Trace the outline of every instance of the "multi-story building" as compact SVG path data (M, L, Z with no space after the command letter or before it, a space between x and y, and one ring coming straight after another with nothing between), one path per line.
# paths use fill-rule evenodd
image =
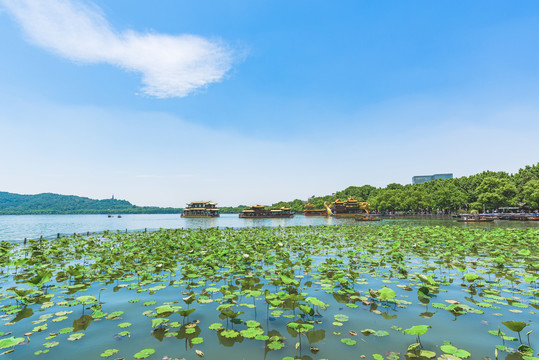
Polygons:
M454 174L450 173L446 173L444 174L425 175L417 176L413 176L412 180L413 184L425 183L426 182L438 179L452 179Z

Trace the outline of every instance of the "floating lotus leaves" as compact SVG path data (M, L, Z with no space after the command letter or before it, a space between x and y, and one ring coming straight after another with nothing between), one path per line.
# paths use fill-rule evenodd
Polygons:
M202 341L204 341L202 337L196 337L192 339L191 338L191 343L194 344L200 344L204 342Z
M75 334L70 334L68 338L66 339L69 341L75 341L80 339L86 334L82 333L73 333Z
M343 338L342 340L341 338L341 342L347 345L354 345L358 342L355 340L347 338Z
M43 344L44 347L48 349L54 347L58 346L59 344L59 342L57 341L53 341L51 342L47 342Z
M299 333L301 333L305 332L314 328L314 325L306 323L292 322L291 322L287 324L287 328L288 327L294 330L295 330Z
M472 282L481 277L478 274L474 273L467 273L463 275L464 280L465 280L471 283Z
M108 349L99 355L102 357L109 357L119 352L119 350L115 349Z
M134 355L134 358L139 359L144 359L155 353L155 349L151 348L146 348L148 349L144 349L138 352Z
M175 308L173 306L169 305L163 305L156 308L155 309L156 313L159 315L165 315L167 316L171 314L175 311Z
M179 291L187 305L199 303L196 309L205 327L215 331L221 345L232 346L246 340L239 351L247 346L262 347L261 341L265 341L265 352L286 347L286 355L293 354L294 344L304 342L294 358L309 359L309 346L305 347L305 339L311 344L325 339L325 330L333 331L332 321L359 342L365 340L361 350L372 354L372 343L379 340L353 337L358 324L375 324L379 315L388 320L392 329L402 331L397 325L408 324L419 316L430 318L435 314L428 307L447 311L430 320L433 326L451 315L481 314L485 322L500 323L493 318L495 314L506 316L512 311L521 311L520 319L528 319L539 307L537 283L538 230L494 229L399 226L342 226L233 229L213 229L163 230L151 233L114 234L45 241L34 250L27 245L29 257L21 263L17 274L12 274L13 259L4 264L3 282L17 282L24 285L42 269L48 269L57 283L42 289L4 289L0 306L6 326L14 326L14 333L29 333L35 327L31 340L58 338L63 342L72 333L96 321L96 331L87 332L85 342L98 344L104 338L128 342L129 331L115 333L130 323L104 320L107 311L116 310L107 317L115 320L127 312L135 325L143 323L142 314L152 319L151 335L158 339L174 337L185 340L185 349L200 341L207 342L194 322L181 326L195 309L192 305L183 310L177 305ZM466 331L478 330L477 357L493 354L480 343L490 336L474 319ZM443 360L470 357L469 353L449 343L440 346ZM72 317L60 310L83 304L77 308L77 327L59 329L58 323ZM157 304L146 297L158 291L162 305L142 313L140 299L127 300L137 292L146 306ZM529 356L529 350L522 345L519 350L499 344L498 349L510 352L508 356ZM147 341L149 326L132 326L133 338ZM418 346L407 354L408 358L420 359L432 354ZM327 350L341 341L341 333L336 331L322 348ZM447 335L459 330L462 322L447 323ZM287 342L278 332L285 329L299 341ZM388 331L366 329L365 335L388 336ZM491 330L501 343L517 339ZM106 299L93 297L100 286L106 286ZM425 329L410 327L404 334L424 334ZM25 356L26 347L16 347L16 358ZM50 307L53 313L40 316L38 312ZM385 360L396 360L398 355L386 353ZM69 296L82 290L91 296ZM26 257L22 246L14 256ZM253 320L243 321L239 316L244 313ZM419 299L405 292L416 290ZM54 333L46 333L48 320ZM402 335L392 333L396 344ZM460 278L474 286L462 286ZM428 305L421 299L438 301ZM374 287L382 289L366 291L369 285ZM52 340L44 346L57 346ZM402 324L391 321L398 317ZM245 261L242 254L250 254Z
M533 357L534 353L534 349L529 346L529 345L522 344L517 348L518 352L526 357Z
M341 314L338 314L334 315L335 320L339 321L340 322L345 322L349 320L349 317L347 315Z
M24 342L25 339L22 337L16 338L12 336L13 337L2 339L0 341L0 349L13 347L23 342Z
M436 353L432 351L426 350L422 350L414 352L409 352L405 354L405 358L408 360L418 360L433 359L436 357Z
M90 304L97 303L98 299L94 296L81 296L76 298L77 302L78 302L84 305L88 305Z
M75 329L72 327L65 327L67 328L63 328L59 330L60 335L61 334L64 334L72 332Z
M220 323L214 323L209 326L210 331L211 330L218 330L222 328L224 326Z
M444 345L440 346L440 349L444 352L448 354L453 355L457 358L461 359L465 359L471 357L471 355L468 351L461 349L459 349L451 344L450 342L446 341L444 341Z
M386 301L394 299L396 296L396 295L395 291L387 287L383 287L382 289L378 290L379 295L378 298L383 301Z
M448 344L440 346L440 348L443 352L451 354L455 354L457 352L458 348L450 344Z
M155 328L163 324L167 324L165 323L169 322L169 319L165 318L159 318L155 319L152 319L152 328Z
M247 322L246 320L246 325L251 328L252 327L256 327L260 326L260 323L257 321L252 320L248 320Z
M33 328L32 331L33 332L40 332L48 329L48 325L46 324L42 324L44 325L39 325Z
M446 354L448 353L440 355L437 359L440 360L461 360L463 359L454 355L448 354Z
M269 349L274 350L280 350L284 345L284 344L278 341L271 341L267 346Z
M249 329L241 330L240 333L241 335L246 338L254 338L259 335L263 335L264 334L264 330L260 328L247 328Z
M241 334L240 333L234 330L225 330L221 332L220 335L225 337L228 338L234 338Z
M124 314L124 311L115 311L111 313L107 316L107 319L116 319L120 317L120 316Z

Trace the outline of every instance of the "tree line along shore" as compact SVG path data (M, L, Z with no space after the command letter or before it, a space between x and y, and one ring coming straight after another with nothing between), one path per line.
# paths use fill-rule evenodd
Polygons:
M357 200L368 202L371 210L382 212L404 211L418 213L432 213L466 211L476 210L481 211L492 211L505 208L517 208L532 211L539 209L539 163L531 166L527 166L514 173L486 171L473 175L450 179L440 179L418 184L403 185L395 183L390 184L383 188L377 188L371 185L357 186L351 186L332 195L310 198L309 202L316 208L324 208L324 202L331 202L337 199L345 199L352 197ZM297 199L292 201L274 203L274 207L288 206L295 212L302 212L306 203L301 200Z
M332 195L313 197L308 200L315 208L324 208L324 202L332 202L338 199L346 199L350 197L360 201L369 203L371 211L385 212L402 211L418 213L449 213L476 210L480 211L516 208L532 211L539 209L539 163L525 167L514 173L486 171L473 175L450 179L439 179L420 184L412 184L404 185L393 183L383 188L377 188L371 185L351 186ZM23 195L4 192L0 192L0 215L48 214L174 214L183 212L182 208L139 207L125 200L112 199L96 200L78 196L51 194ZM291 201L281 201L270 205L274 207L289 207L293 212L302 213L307 202L299 199ZM249 205L240 205L232 207L220 207L221 213L239 213Z

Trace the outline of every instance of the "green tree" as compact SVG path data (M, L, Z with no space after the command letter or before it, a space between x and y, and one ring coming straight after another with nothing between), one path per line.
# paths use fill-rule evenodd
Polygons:
M466 195L456 187L456 185L452 183L447 183L442 186L434 192L432 196L435 207L439 209L450 210L454 210L460 208L462 204L466 203Z
M515 185L510 178L499 178L491 176L483 179L483 180L477 189L478 197L477 202L482 204L489 209L495 209L504 206L516 205L517 200L514 196L518 193Z
M539 209L539 180L529 180L523 187L522 193L523 197L522 199L530 209Z

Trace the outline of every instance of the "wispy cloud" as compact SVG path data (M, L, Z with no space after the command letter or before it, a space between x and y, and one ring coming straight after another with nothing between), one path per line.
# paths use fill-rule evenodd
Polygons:
M152 33L140 33L130 30L121 32L114 29L97 6L91 3L85 3L68 0L0 0L5 7L21 25L30 41L71 60L87 63L108 63L127 70L141 72L143 85L142 90L145 94L159 98L184 97L196 89L221 80L230 68L233 60L232 51L222 42L191 35L168 35Z

